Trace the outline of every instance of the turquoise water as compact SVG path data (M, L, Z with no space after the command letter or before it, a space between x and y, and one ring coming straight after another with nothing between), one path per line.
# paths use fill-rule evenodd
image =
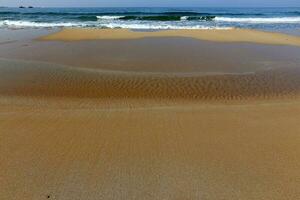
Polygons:
M300 8L0 8L0 27L11 28L36 28L45 27L49 28L54 27L84 27L107 28L153 29L225 29L234 27L239 28L257 29L275 31L291 31L300 29Z

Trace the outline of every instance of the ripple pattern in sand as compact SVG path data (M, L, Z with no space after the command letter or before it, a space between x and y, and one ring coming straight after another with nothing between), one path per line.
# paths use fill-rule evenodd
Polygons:
M264 99L288 96L297 96L300 91L300 68L280 68L275 70L263 71L251 74L235 74L213 75L205 75L197 73L193 74L164 74L142 73L129 73L105 71L82 69L42 63L11 61L2 61L0 69L1 73L0 88L0 94L5 95L34 96L69 97L84 98L128 98L175 99L180 98L185 99L214 100L239 100L255 98L258 99Z

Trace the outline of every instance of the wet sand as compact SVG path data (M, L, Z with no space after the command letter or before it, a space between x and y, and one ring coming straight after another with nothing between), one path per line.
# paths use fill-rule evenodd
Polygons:
M300 114L300 66L297 54L300 48L284 46L272 46L237 43L233 44L221 44L181 38L158 38L152 39L113 41L68 42L34 41L30 39L19 39L15 42L0 44L0 199L186 199L298 199L300 195L300 128L299 124ZM160 56L160 62L151 60L158 55L154 47L167 57ZM118 55L124 49L128 49L124 63ZM167 43L171 45L172 52L161 48ZM105 67L100 63L103 58L107 58L106 62L112 64ZM176 63L184 56L187 60L185 65ZM212 51L219 55L213 65ZM138 65L144 59L153 65ZM139 49L144 57L134 57ZM87 57L95 57L93 61L87 61ZM184 48L187 52L179 57Z
M167 99L174 101L181 99L204 101L219 101L224 102L232 100L265 100L283 97L289 98L298 97L300 90L300 67L288 67L242 74L224 74L208 75L201 73L156 73L126 72L89 69L35 62L0 60L2 66L0 72L2 77L0 81L0 94L8 96L51 97L102 99Z
M14 60L40 61L84 68L98 69L111 71L132 72L179 73L191 73L198 72L209 74L240 73L250 73L258 71L283 67L298 67L300 62L300 48L288 46L261 45L246 43L234 43L212 42L189 38L177 37L148 38L132 40L104 40L82 41L71 42L49 41L42 41L34 40L35 38L48 33L36 31L17 30L16 36L11 36L8 31L2 41L4 44L0 45L0 58L6 58ZM22 36L26 39L14 39ZM34 37L31 36L35 32Z

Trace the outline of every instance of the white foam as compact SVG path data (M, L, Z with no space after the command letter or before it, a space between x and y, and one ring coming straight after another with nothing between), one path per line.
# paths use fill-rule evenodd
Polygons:
M155 23L132 22L126 22L128 23L115 21L91 22L67 22L53 23L39 22L21 21L7 20L3 20L5 21L0 21L0 27L24 28L31 27L36 28L40 28L63 27L91 27L106 28L110 28L115 29L113 28L135 29L152 29L156 30L175 29L228 29L232 29L229 27L209 26L193 24L194 25L190 25L179 23L159 23L155 22Z
M216 16L215 21L224 22L232 22L249 23L268 23L272 24L277 23L300 23L300 17L285 17L267 18L242 18L224 17L217 17Z
M97 16L98 19L103 20L116 20L121 18L125 16Z
M157 23L157 24L152 23L150 24L133 24L115 23L109 23L105 24L100 24L103 26L109 28L115 28L134 29L148 29L159 30L172 29L176 30L177 29L199 29L203 30L216 29L221 29L223 30L232 29L232 27L226 27L210 26L198 25L188 26L184 25L180 26L181 25L162 24Z
M188 16L182 16L181 19L182 21L186 21L188 18Z
M5 21L0 21L0 26L15 27L15 28L30 27L64 27L71 27L80 26L80 24L72 23L46 23L38 22L22 21L4 20Z

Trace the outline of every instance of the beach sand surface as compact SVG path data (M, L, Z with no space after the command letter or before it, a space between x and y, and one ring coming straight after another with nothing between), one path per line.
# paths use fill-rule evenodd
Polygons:
M300 196L300 100L300 67L297 56L298 47L253 45L236 43L219 44L188 39L169 38L156 38L125 41L83 41L69 42L20 40L0 46L0 199L38 200L43 199L65 200L126 199L213 199L244 200L286 199L297 200ZM174 39L181 44L169 52L159 51L169 56L159 62L150 61L154 67L137 65L137 59L131 59L138 49L146 53L144 58L155 58L155 47L141 48L145 44L169 43L174 45ZM177 56L183 48L188 50L189 46L193 50L198 49L204 57L202 63L193 56L187 66L177 65L169 59ZM85 61L73 66L71 59L84 60L87 50L91 57L111 53L106 62L112 61L112 65L103 68L96 57L94 62ZM220 56L220 61L209 67L211 53L218 49L228 49L227 55ZM115 49L125 47L129 47L124 68L115 64L122 61ZM100 43L110 47L109 51L99 48ZM241 49L241 53L237 54L235 49ZM249 54L248 61L238 57L246 58ZM32 55L28 52L37 52Z
M299 126L300 108L299 102L256 105L218 106L204 106L183 104L172 107L120 108L79 109L75 107L71 109L37 108L33 106L15 106L1 105L0 125L1 129L1 184L0 195L2 199L47 199L48 195L52 199L193 199L299 199L299 174L300 162L298 158L300 138Z
M254 30L240 29L228 29L194 30L170 30L150 32L146 32L132 31L128 29L79 29L73 28L71 29L64 29L56 33L41 37L40 40L54 40L69 41L88 40L111 39L139 39L149 37L185 37L218 42L244 42L264 44L283 45L300 46L300 37L286 34L278 33L274 33Z

